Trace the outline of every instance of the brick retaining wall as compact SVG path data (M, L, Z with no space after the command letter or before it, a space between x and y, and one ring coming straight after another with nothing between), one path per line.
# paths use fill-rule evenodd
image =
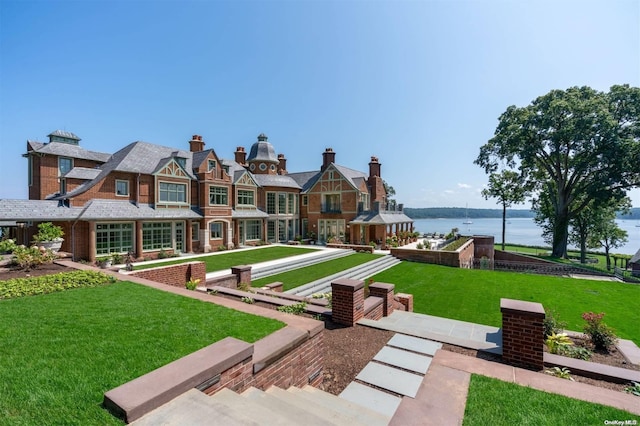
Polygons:
M206 279L206 266L204 262L198 262L194 261L172 265L160 266L152 268L129 272L128 275L146 279L177 287L185 287L185 284L191 279L198 279L200 283L204 284Z

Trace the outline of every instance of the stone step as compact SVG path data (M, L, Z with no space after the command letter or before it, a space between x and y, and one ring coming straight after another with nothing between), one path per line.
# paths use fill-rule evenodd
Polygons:
M256 388L249 388L241 394L244 397L261 406L275 410L285 417L296 420L306 426L318 426L333 425L334 423L326 419L311 413L308 411L295 406L272 395L270 395Z
M294 392L289 392L277 387L273 386L265 391L265 393L279 399L289 405L294 406L318 417L324 419L333 424L349 424L355 426L368 426L355 419L344 415L338 410L336 410L332 407L325 407L316 403L315 401L310 401L301 396L298 395Z
M320 263L354 254L353 250L335 249L333 250L322 250L322 253L317 254L315 253L308 255L301 255L296 259L283 260L282 262L273 264L266 265L261 267L260 264L254 266L252 270L252 280L255 280L300 268Z
M292 426L300 424L296 419L292 419L271 407L266 407L256 404L252 401L226 388L220 390L210 398L228 406L239 410L260 424L265 424L265 419L268 419L268 424L276 426Z
M396 368L370 361L356 377L356 379L379 388L398 394L408 396L414 398L422 382L423 376L403 371Z
M135 421L130 425L143 426L154 426L158 425L171 426L194 425L239 425L258 426L265 423L253 419L244 412L233 406L228 406L217 401L196 389L192 389L179 396Z
M363 423L370 426L383 426L388 424L391 418L366 407L336 396L316 388L310 385L307 385L303 388L290 387L287 391L292 392L318 405L340 411L346 416L354 419L354 421Z
M427 372L433 357L418 354L401 349L385 346L374 356L373 360L416 373L424 375Z
M402 398L373 388L356 382L352 382L340 393L339 397L346 400L365 407L377 412L386 417L391 418L394 414L401 402Z

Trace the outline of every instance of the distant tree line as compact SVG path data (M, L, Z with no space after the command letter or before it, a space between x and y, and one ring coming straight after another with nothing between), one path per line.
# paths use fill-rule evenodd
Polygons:
M410 208L404 207L404 213L412 219L461 218L467 217L471 219L488 218L502 218L502 209L470 209L454 207L417 208ZM534 218L536 213L531 210L521 209L507 209L507 218Z
M628 214L620 213L618 213L617 216L618 219L627 220L640 220L640 208L631 208Z

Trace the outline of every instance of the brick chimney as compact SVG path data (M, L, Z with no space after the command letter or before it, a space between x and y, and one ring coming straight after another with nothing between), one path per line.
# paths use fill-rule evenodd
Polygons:
M244 147L240 146L236 148L235 155L235 162L239 164L244 166L246 163L246 152Z
M323 164L320 171L324 171L331 163L335 163L335 153L332 148L326 148L324 153L323 154Z
M285 154L278 154L278 162L279 160L278 168L277 170L278 174L283 175L287 174L286 165L286 159L284 155Z
M205 144L202 140L202 136L198 135L193 135L191 140L189 141L190 149L191 152L197 152L204 151L204 148Z
M369 164L369 177L371 177L376 176L381 177L381 165L379 162L377 157L373 156L371 156L371 160Z

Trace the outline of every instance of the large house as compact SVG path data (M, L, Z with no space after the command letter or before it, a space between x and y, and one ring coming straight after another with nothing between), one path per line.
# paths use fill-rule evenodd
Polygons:
M186 253L211 251L263 242L286 242L302 238L322 243L335 239L354 245L385 241L391 234L413 231L413 221L402 213L402 208L386 211L387 200L378 159L371 156L368 174L335 164L336 153L330 148L325 149L320 170L289 174L284 154L277 154L265 135L261 134L248 152L242 147L237 147L233 160L220 158L213 149L206 149L202 136L193 135L186 150L136 141L111 154L89 151L80 146L80 138L72 133L58 130L48 135L48 143L27 141L27 149L29 200L0 200L0 220L3 225L12 225L12 232L21 243L28 244L40 222L50 221L63 227L65 234L62 250L71 253L75 259L93 260L102 255L133 252L135 258L156 257L161 251Z

